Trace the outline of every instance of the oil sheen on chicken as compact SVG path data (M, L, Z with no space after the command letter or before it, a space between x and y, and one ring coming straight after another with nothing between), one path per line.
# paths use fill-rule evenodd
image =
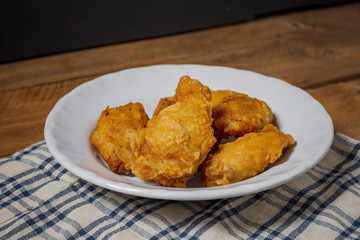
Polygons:
M115 152L122 150L118 148L115 148L114 144L106 139L106 135L110 128L111 128L117 124L120 123L127 126L132 126L131 128L136 130L136 129L144 127L148 121L148 117L144 110L142 104L138 103L130 103L123 106L111 108L107 107L101 114L98 120L95 130L91 133L90 137L90 141L92 144L98 151L101 156L108 165L111 171L121 174L129 174L130 170L124 163L122 159L124 157L126 157L124 153L119 155Z
M280 132L276 127L271 124L267 124L261 131L257 132L249 133L239 138L233 142L226 143L219 146L219 150L214 155L210 155L203 165L203 169L205 180L205 186L209 187L230 184L255 176L263 171L272 163L279 159L284 149L294 144L294 140L291 135Z

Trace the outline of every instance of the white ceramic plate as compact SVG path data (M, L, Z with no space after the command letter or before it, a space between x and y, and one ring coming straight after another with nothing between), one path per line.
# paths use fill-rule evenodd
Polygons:
M334 135L332 120L321 104L304 91L283 81L252 72L225 67L196 65L158 65L146 67L135 68L109 74L83 84L72 91L59 100L47 117L44 134L48 148L55 158L72 173L92 183L110 190L132 195L151 198L177 200L204 200L226 198L245 195L266 190L287 182L309 170L321 160L330 148ZM179 79L182 75L188 75L193 78L198 79L213 90L224 89L229 89L247 94L267 102L272 109L276 119L276 124L280 130L293 136L296 142L296 146L288 150L279 163L258 176L230 185L208 188L202 187L198 184L199 178L193 178L190 188L183 189L164 187L145 182L133 176L122 176L111 172L99 157L89 141L89 136L95 127L101 112L108 106L113 107L127 104L129 102L141 102L150 118L158 101L161 97L173 95Z

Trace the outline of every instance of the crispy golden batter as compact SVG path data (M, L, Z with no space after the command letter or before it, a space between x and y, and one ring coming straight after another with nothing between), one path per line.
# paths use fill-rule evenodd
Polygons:
M291 135L282 133L275 127L271 124L267 124L260 132L249 133L233 142L224 144L219 146L219 151L205 161L203 167L205 182L205 186L209 187L214 186L224 185L237 182L254 176L264 171L269 165L277 160L282 154L283 149L294 144L294 140Z
M248 95L225 90L220 91L213 91L213 110L212 108L213 125L215 129L215 134L218 136L225 137L232 136L239 137L251 132L260 130L267 124L271 123L273 119L273 115L270 107L263 101L248 96Z
M248 97L248 95L229 90L215 90L217 91L212 91L212 108L216 107L217 106L221 103L222 103L227 100L232 98L239 97Z
M217 91L212 91L212 108L213 126L215 130L215 135L218 137L222 137L226 138L230 136L239 137L247 133L260 130L267 124L272 122L273 116L271 109L265 102L248 96L248 95L228 90L219 90ZM168 97L160 99L160 100L153 114L156 115L163 109L175 103L175 97Z
M140 128L145 126L148 120L148 117L144 110L142 104L138 103L130 103L126 105L114 108L107 107L101 114L98 120L96 128L90 136L90 141L93 145L98 151L101 156L108 165L111 171L124 174L129 174L130 172L129 168L125 166L124 162L118 156L116 153L116 149L114 145L106 139L106 134L110 128L119 123L124 125L130 126L134 129Z
M153 182L164 186L179 187L185 187L188 180L196 173L199 166L205 159L208 153L215 142L214 132L211 126L212 122L211 113L211 92L209 88L203 85L197 80L184 76L179 81L174 99L175 103L163 109L148 122L146 127L135 131L131 130L129 131L127 126L117 124L109 131L109 137L116 146L127 146L128 152L132 153L132 159L124 161L127 166L129 166L133 174L145 181Z
M168 97L162 98L159 100L158 104L153 113L153 116L158 115L162 109L163 109L169 106L174 104L175 102L175 98L173 95L172 97Z

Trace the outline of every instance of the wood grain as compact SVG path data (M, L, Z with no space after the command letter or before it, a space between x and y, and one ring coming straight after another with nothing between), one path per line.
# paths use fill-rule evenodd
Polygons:
M57 101L64 95L80 84L90 80L86 77L70 81L66 81L26 88L0 93L0 109L2 117L0 119L0 156L7 156L27 146L39 141L44 140L43 132L46 119L47 116Z
M194 63L214 65L222 65L251 70L284 79L297 86L304 88L330 82L334 82L352 76L359 76L360 54L360 2L348 5L304 11L263 18L248 22L223 27L159 38L151 39L63 54L7 64L0 65L0 79L1 91L5 91L25 87L73 79L86 76L96 76L132 67L168 63Z
M359 108L360 104L360 78L355 80L351 81L334 84L330 84L323 87L308 90L308 93L312 95L316 99L323 105L331 117L333 121L335 131L345 134L355 139L360 140L360 112Z

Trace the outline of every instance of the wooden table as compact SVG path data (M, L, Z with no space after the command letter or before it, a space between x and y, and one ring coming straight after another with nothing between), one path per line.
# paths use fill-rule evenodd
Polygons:
M227 66L254 71L284 80L305 90L322 103L333 119L335 130L356 139L360 138L360 2L346 5L334 6L329 8L313 9L259 18L249 22L242 23L199 31L102 47L9 63L0 65L0 157L9 156L16 151L44 139L43 130L46 117L56 102L64 95L77 86L104 74L128 68L158 64L179 63L188 63Z

